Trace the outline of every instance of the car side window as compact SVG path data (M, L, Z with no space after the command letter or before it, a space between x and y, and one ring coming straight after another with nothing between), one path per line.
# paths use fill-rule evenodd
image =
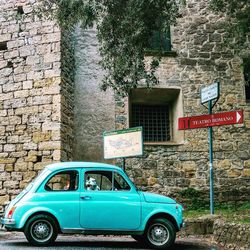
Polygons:
M128 183L127 182L119 173L115 172L114 175L114 190L117 191L126 191L131 189Z
M50 178L45 185L44 188L47 191L74 191L78 189L79 176L78 171L74 170L69 170L71 171L64 171L57 173Z
M86 190L99 191L105 191L112 190L112 172L110 171L89 171L85 173L85 188Z
M129 190L131 189L129 185L123 177L118 173L110 171L87 171L85 174L85 188L86 190L97 191L120 191Z

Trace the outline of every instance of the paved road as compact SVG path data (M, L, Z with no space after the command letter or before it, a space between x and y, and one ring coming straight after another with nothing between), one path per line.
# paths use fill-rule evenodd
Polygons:
M133 249L144 250L145 248L139 244L130 237L112 237L78 236L58 236L57 240L53 246L41 248L30 246L24 237L22 233L2 233L0 236L0 250L19 250L23 249L42 250L40 249L58 250L71 249L69 250L82 249L91 249L96 250L111 249L116 249L131 250ZM219 250L214 247L209 247L205 245L200 241L194 240L177 240L173 248L175 250Z

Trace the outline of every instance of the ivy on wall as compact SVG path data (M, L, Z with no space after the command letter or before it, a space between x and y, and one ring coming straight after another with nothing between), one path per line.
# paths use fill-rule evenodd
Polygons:
M160 57L153 57L147 65L145 62L145 52L148 47L150 38L155 30L164 32L168 31L170 25L174 23L179 14L178 5L175 0L169 0L165 1L159 0L67 0L43 0L41 6L42 10L40 12L44 13L48 17L55 18L59 21L60 26L67 29L79 23L85 28L96 25L97 31L97 35L100 46L101 59L100 63L106 74L102 82L101 88L104 90L111 88L118 94L123 96L128 94L131 88L136 88L140 82L150 87L158 83L155 73L160 61Z
M39 12L44 14L44 16L56 19L62 28L66 29L71 28L79 23L85 28L95 25L97 29L97 36L99 41L101 58L100 64L106 73L101 85L102 91L111 88L118 94L123 96L128 94L131 89L136 87L141 83L145 84L148 88L158 83L155 73L161 58L154 56L147 65L145 62L145 53L148 47L150 38L155 30L164 33L168 32L169 26L175 23L179 15L179 10L186 0L82 0L40 0L41 3ZM232 47L240 52L244 48L249 45L250 19L250 5L249 0L210 0L211 6L214 11L223 13L227 18L224 27L228 27L226 45L231 44Z

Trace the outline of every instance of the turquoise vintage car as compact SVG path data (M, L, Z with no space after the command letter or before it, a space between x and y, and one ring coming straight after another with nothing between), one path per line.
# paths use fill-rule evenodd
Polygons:
M9 204L1 221L7 230L12 231L23 231L27 239L31 244L41 246L53 243L59 233L77 233L94 235L105 234L131 235L136 240L143 243L147 243L149 247L161 249L169 247L174 243L176 234L183 225L182 210L182 206L172 199L165 196L139 191L121 168L111 165L99 163L77 162L65 162L48 165L38 176L35 180L31 183Z

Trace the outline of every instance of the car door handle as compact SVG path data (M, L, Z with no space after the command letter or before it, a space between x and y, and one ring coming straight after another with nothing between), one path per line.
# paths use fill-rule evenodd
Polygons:
M81 196L80 198L84 200L90 200L92 198L89 196Z

